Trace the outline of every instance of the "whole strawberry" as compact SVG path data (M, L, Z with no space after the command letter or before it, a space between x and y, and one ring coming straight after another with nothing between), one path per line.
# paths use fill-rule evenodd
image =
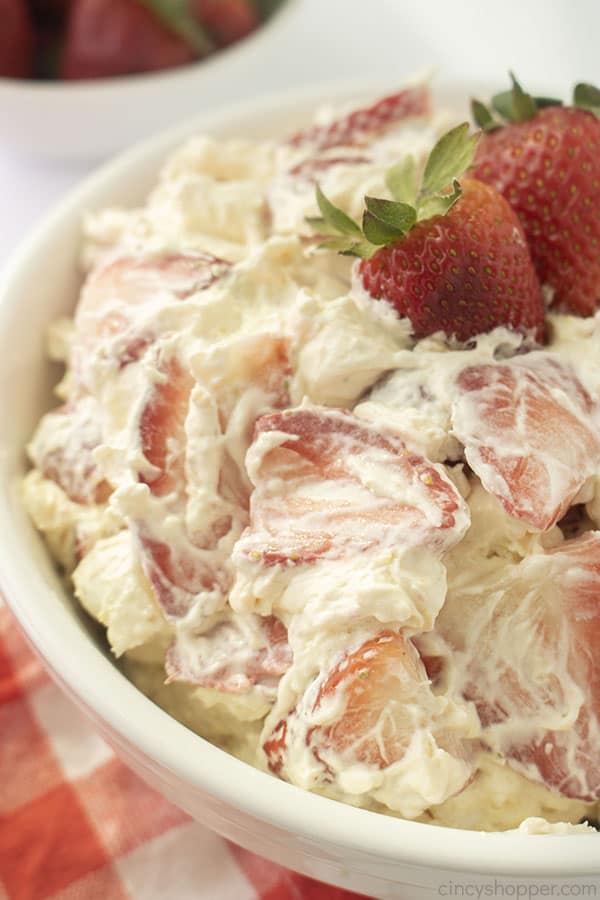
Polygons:
M497 190L472 178L456 181L472 162L477 136L469 136L467 123L445 134L430 153L419 189L414 161L409 158L388 173L388 186L396 201L368 198L361 228L316 190L322 218L310 220L313 227L331 234L338 232L346 236L326 239L322 246L362 257L355 270L358 281L372 298L389 302L401 316L410 318L414 336L418 338L440 331L461 342L501 325L534 336L538 341L544 338L544 310L541 291L518 217Z
M31 74L33 60L34 40L33 29L30 14L25 0L0 0L0 77L25 78Z
M63 78L72 79L107 77L171 68L193 62L214 50L214 44L192 12L191 0L176 2L161 0L72 0L67 24L61 74Z
M555 308L586 316L593 314L600 304L600 121L594 111L600 112L600 91L588 85L577 85L572 107L563 106L557 101L528 96L513 77L513 89L492 99L493 109L502 116L502 123L483 105L475 100L473 107L476 120L485 129L475 156L474 176L500 190L518 215L528 241L533 261L548 302Z
M190 6L194 14L199 21L208 31L218 47L223 47L235 42L246 36L258 26L259 20L257 11L251 0L191 0Z

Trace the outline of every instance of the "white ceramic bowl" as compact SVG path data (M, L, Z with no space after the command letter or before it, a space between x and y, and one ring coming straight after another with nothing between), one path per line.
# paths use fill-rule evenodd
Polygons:
M281 9L249 36L200 62L164 71L119 77L77 81L40 81L0 78L0 143L28 156L59 160L98 160L186 117L250 96L254 85L267 80L260 76L269 65L270 48L281 41L288 41L298 28L298 20L302 15L302 0L286 0Z
M320 90L271 99L198 120L147 142L117 159L83 183L37 230L8 266L0 290L0 585L22 627L60 684L91 718L127 763L153 786L200 821L247 848L314 877L382 898L451 896L452 885L476 882L490 887L486 896L517 896L517 892L501 894L499 884L508 889L517 882L533 890L541 884L554 885L555 896L580 882L600 884L599 834L535 836L466 832L413 823L347 806L301 790L254 769L210 745L174 720L135 689L109 660L61 584L40 539L29 522L19 500L19 482L25 467L23 447L48 402L56 375L44 358L44 330L48 322L74 308L78 285L77 263L82 212L110 204L140 202L150 187L166 154L190 133L203 129L219 137L276 135L302 124L319 101L350 96L350 89L332 91Z

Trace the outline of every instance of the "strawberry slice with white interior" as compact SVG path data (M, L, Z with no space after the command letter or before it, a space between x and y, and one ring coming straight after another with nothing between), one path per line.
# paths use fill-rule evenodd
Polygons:
M186 299L192 295L209 287L229 271L230 263L205 253L152 256L123 256L102 264L90 274L83 288L75 319L77 336L74 346L73 366L76 376L83 376L91 354L97 353L104 343L122 335L122 340L115 349L119 363L126 364L136 360L156 336L148 325L144 326L143 318L168 304Z
M89 396L84 396L49 413L43 418L29 447L30 456L45 477L57 483L73 502L86 505L106 503L113 488L105 478L92 453L102 443L101 411L95 399Z
M435 627L452 648L451 660L462 674L465 696L475 702L484 728L483 739L523 774L571 798L592 801L600 798L600 670L597 651L600 641L600 532L590 532L565 542L548 552L530 555L515 565L498 559L486 561L486 568L466 584L459 574L457 584L450 580L448 598Z
M547 353L535 352L505 362L470 366L461 371L456 380L459 393L453 407L452 420L454 433L464 446L466 460L488 491L496 496L510 515L525 522L533 531L547 531L562 517L586 481L596 470L600 462L599 407L587 391L570 365Z
M274 616L260 616L251 614L246 616L228 615L209 630L201 634L185 633L182 639L176 640L167 655L166 664L168 682L181 681L232 694L246 694L256 687L266 699L275 700L279 679L291 665L292 655L287 639L287 631L282 621Z
M375 773L374 777L360 779L363 785L370 783L374 788L383 782L377 773L405 760L406 770L399 770L398 777L410 783L412 766L427 765L426 759L435 759L438 770L448 764L448 778L439 797L440 801L463 787L472 773L472 743L468 736L468 718L457 717L452 723L447 717L449 706L447 700L433 695L423 663L412 641L401 633L390 630L381 630L348 649L325 671L313 680L288 716L279 720L262 744L270 769L294 781L296 755L308 754L318 779L350 788L346 774L362 767ZM400 790L398 801L403 802Z
M326 124L316 124L292 135L288 140L289 144L296 147L307 146L316 151L322 151L341 146L364 146L402 121L415 117L425 116L430 112L431 99L427 85L422 84L410 87L379 99L371 104L363 107L359 107L347 114Z
M423 545L440 554L458 541L466 529L468 521L464 502L442 469L409 450L398 435L371 427L347 412L315 407L292 410L263 417L257 423L254 443L248 454L250 473L256 487L251 499L251 524L236 546L236 558L249 558L268 566L280 563L309 563L321 558L336 559L377 548L400 549Z
M142 452L152 468L152 475L140 475L140 480L148 484L153 494L162 496L178 489L183 491L186 442L185 423L189 407L190 394L194 383L191 375L177 358L173 356L160 365L161 380L154 385L148 399L141 412L139 426Z
M236 346L237 353L231 352L201 373L212 385L208 411L202 405L208 396L205 387L197 383L181 353L172 348L156 348L153 377L136 416L140 447L145 462L136 475L150 490L152 498L132 511L131 522L139 543L142 565L167 616L184 616L200 595L217 592L224 598L229 587L226 562L230 546L247 522L248 488L244 481L243 452L250 440L257 414L288 402L286 380L289 370L287 340L266 334ZM233 455L233 448L241 447L241 459ZM218 603L213 595L210 603Z

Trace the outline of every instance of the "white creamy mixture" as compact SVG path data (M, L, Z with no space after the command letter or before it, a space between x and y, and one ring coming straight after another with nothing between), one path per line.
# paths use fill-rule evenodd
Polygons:
M67 366L58 393L64 405L43 418L29 448L34 467L24 481L24 502L58 562L71 575L77 599L107 630L108 641L129 677L167 711L227 750L304 788L380 811L452 827L566 834L580 820L595 817L599 766L586 757L585 741L598 748L598 719L586 715L587 685L597 677L577 642L582 609L572 612L573 635L562 627L567 596L589 596L600 573L600 445L596 439L600 388L600 320L552 315L549 346L526 354L522 338L499 328L463 349L449 347L442 334L412 344L410 324L385 303L372 301L353 283L351 259L317 249L307 216L316 216L315 179L332 201L357 218L365 195L385 196L385 171L408 152L422 158L452 119L428 111L422 87L409 88L408 115L374 130L359 121L350 140L338 112L329 119L339 124L287 143L194 138L168 160L144 208L91 213L85 224L85 282L74 319L53 325L50 352ZM513 397L514 412L498 420L495 404L499 395ZM530 470L515 476L513 457L527 458Z

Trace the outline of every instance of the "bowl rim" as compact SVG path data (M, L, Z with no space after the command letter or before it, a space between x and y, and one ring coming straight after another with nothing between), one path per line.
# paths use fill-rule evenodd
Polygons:
M115 89L128 87L134 90L153 88L159 78L165 83L170 82L171 86L177 86L177 82L199 77L203 73L212 73L221 66L227 66L234 58L243 60L244 56L259 53L263 42L272 41L276 36L278 30L287 27L289 17L301 4L302 0L283 0L283 4L249 34L197 61L164 69L98 78L78 79L42 79L0 76L0 94L12 92L18 99L39 98L51 103L56 97L62 101L92 100L100 94L108 93Z
M85 641L74 616L61 604L39 570L30 566L27 543L19 539L11 504L16 486L4 480L0 463L0 589L31 643L76 702L99 717L123 745L133 744L176 777L265 822L310 841L341 848L373 861L490 876L566 877L600 875L600 860L596 834L526 835L513 832L483 832L444 828L397 818L343 804L283 782L227 754L183 726L141 693L102 653L89 638ZM259 100L241 102L224 110L209 112L145 140L105 164L81 182L40 223L6 263L0 281L0 345L11 338L7 330L12 312L21 301L19 283L42 255L55 229L96 203L97 195L149 157L157 162L186 137L196 133L217 133L239 120L241 129L259 116L275 117L282 108L307 109L329 100L342 100L361 94L393 89L391 85L340 82L317 85L294 91L274 93Z

